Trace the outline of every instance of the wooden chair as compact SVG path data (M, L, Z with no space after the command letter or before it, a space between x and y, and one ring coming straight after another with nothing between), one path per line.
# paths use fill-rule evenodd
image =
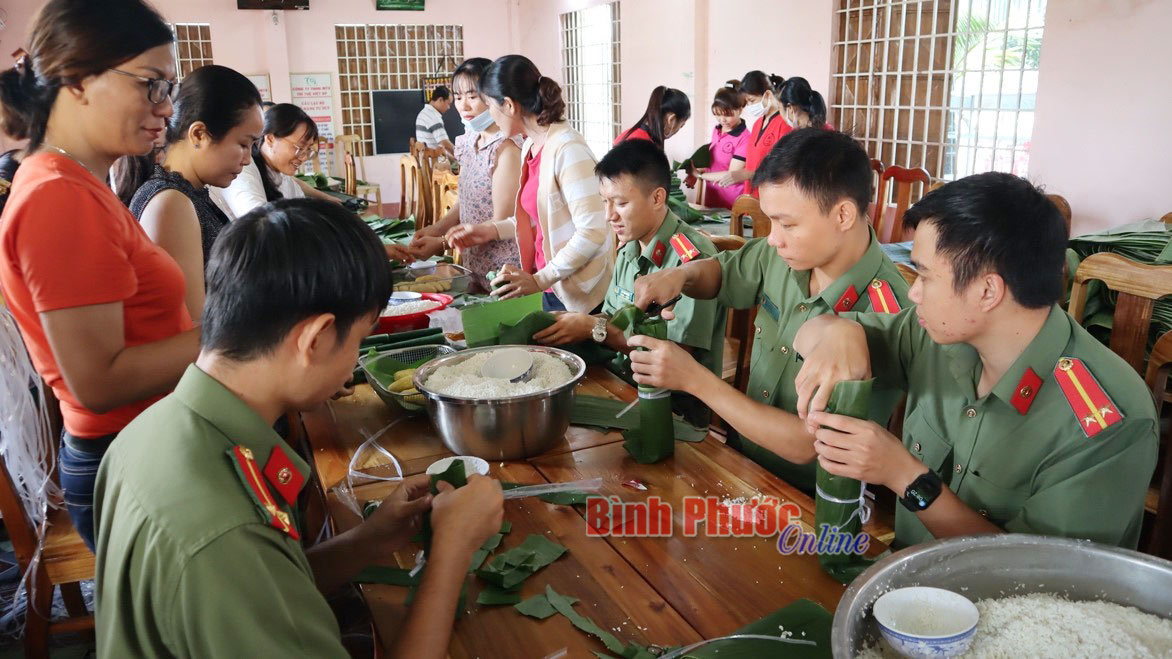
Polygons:
M1082 323L1086 302L1086 283L1091 280L1101 281L1117 295L1109 344L1110 348L1142 375L1145 371L1145 357L1154 301L1172 294L1172 266L1156 266L1137 263L1114 253L1102 252L1089 256L1081 262L1074 276L1069 305L1069 312L1076 322Z
M1157 471L1158 487L1150 488L1145 507L1146 511L1155 516L1145 552L1168 559L1172 559L1172 438L1160 422L1161 470ZM1145 380L1152 392L1156 408L1158 423L1162 416L1164 404L1172 401L1172 394L1168 390L1169 375L1172 370L1172 332L1165 332L1155 343L1148 360Z
M423 228L426 215L423 200L423 181L417 160L409 154L403 154L400 159L401 191L399 209L399 218L402 219L412 215L415 219L417 228Z
M1166 224L1172 224L1172 212L1169 212L1161 217L1161 221Z
M430 191L431 187L432 174L441 158L446 153L441 149L430 149L420 142L414 142L411 147L411 154L418 164L423 201L421 214L417 216L417 227L429 226L437 220L438 208Z
M433 170L430 180L430 184L433 201L433 208L437 209L435 220L440 220L452 206L445 206L445 198L448 192L458 192L459 179L457 175L452 173L448 167Z
M736 344L736 365L733 386L744 392L747 386L749 366L754 335L753 330L757 309L731 310L726 335L726 344ZM770 228L769 218L761 211L759 200L749 195L742 195L734 201L730 227L730 236L743 237L743 218L747 215L752 221L752 238L760 238L768 236Z
M872 226L878 226L880 209L885 205L885 182L882 175L885 168L881 160L872 158L870 162L871 169L873 173L873 184L875 193L872 202L870 210L870 215Z
M902 263L895 263L896 267L900 274L908 285L909 287L914 284L918 276L917 271L909 265Z
M743 219L746 215L752 220L753 238L769 235L769 219L761 210L759 200L751 195L741 195L734 201L731 211L730 235L739 236L744 236Z
M1047 198L1057 207L1065 222L1068 238L1071 234L1072 216L1072 211L1069 203L1063 196L1056 194L1046 194Z
M931 183L929 173L922 168L909 169L897 166L890 166L882 173L880 189L884 196L888 194L889 181L894 182L894 192L895 206L890 230L885 241L883 227L888 208L886 196L879 197L874 227L877 234L882 242L901 242L903 234L903 217L907 209L911 205L913 185L918 182L924 188Z
M27 576L27 598L26 621L23 643L26 657L49 658L48 642L50 634L85 632L94 628L94 616L87 610L79 582L95 578L95 556L86 546L72 524L64 507L49 510L46 520L42 524L44 531L44 541L39 540L36 527L28 516L2 455L0 455L0 513L3 517L21 573ZM59 588L69 617L58 621L50 619L55 588ZM56 401L48 387L43 387L46 394L45 405L54 411L58 409ZM51 438L60 435L60 422L55 422ZM15 441L14 437L3 441Z
M357 179L366 179L366 175L364 163L364 158L358 145L360 138L356 135L340 135L335 138L335 143L340 150L344 164L348 155L356 168L355 175L355 181L351 184L352 190L347 189L345 193L365 199L375 205L377 213L382 214L381 191L380 185L367 182L361 185L357 185Z

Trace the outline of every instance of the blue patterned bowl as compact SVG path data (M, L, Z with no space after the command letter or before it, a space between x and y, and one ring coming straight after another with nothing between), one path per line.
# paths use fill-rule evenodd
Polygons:
M972 644L979 616L978 608L968 598L948 590L929 587L906 587L890 591L874 602L873 613L883 637L891 647L905 657L920 659L957 657L967 651Z

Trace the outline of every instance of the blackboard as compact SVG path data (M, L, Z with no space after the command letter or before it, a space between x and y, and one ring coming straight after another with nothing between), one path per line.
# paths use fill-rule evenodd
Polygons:
M415 137L415 119L423 107L421 89L407 90L379 91L371 92L374 121L374 142L376 154L406 153L409 149L409 138ZM450 140L454 144L456 136L464 133L463 123L458 112L452 107L443 116L445 127Z

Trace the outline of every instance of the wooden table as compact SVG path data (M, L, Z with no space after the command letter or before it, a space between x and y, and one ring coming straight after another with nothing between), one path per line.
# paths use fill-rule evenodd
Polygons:
M621 434L571 426L565 444L529 461L491 463L490 474L503 480L529 484L603 476L603 494L634 503L655 496L672 505L674 530L670 537L592 537L580 511L530 498L506 501L505 515L514 525L497 552L519 545L530 533L542 533L570 549L566 555L524 582L523 597L543 592L547 583L560 593L580 598L579 611L627 643L674 645L725 635L804 596L833 611L845 588L821 570L814 556L784 556L776 550L776 538L687 537L683 535L683 497L693 495L748 498L765 495L799 505L802 525L810 531L814 520L812 500L710 435L701 443L676 442L675 456L655 465L637 465L623 447ZM539 621L519 614L508 606L476 606L479 581L469 578L467 613L456 622L450 652L453 657L543 657L565 649L570 657L590 656L590 651L604 649L600 643L575 629L562 615ZM328 490L345 478L352 453L368 436L398 418L364 385L353 396L304 415L318 477ZM398 457L406 474L422 472L433 460L449 455L425 417L399 421L380 443ZM406 588L366 584L362 587L380 639L394 639L405 613ZM578 392L633 401L634 389L601 368L592 368ZM331 495L330 511L335 530L344 530L359 522L356 514ZM359 502L383 497L394 485L382 483L354 488ZM387 564L409 567L415 560L412 551L388 558ZM635 479L646 486L645 492L622 484ZM883 548L874 540L872 554Z

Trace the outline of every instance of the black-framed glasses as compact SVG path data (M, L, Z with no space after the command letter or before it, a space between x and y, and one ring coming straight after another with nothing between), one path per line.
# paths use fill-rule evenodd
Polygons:
M318 143L303 146L298 144L292 140L285 137L279 138L294 147L294 157L299 157L304 156L308 159L311 159L317 156L320 148Z
M160 78L150 78L127 72L117 69L111 68L110 71L145 82L147 86L147 96L149 101L154 104L159 104L168 99L173 101L178 92L179 82Z

